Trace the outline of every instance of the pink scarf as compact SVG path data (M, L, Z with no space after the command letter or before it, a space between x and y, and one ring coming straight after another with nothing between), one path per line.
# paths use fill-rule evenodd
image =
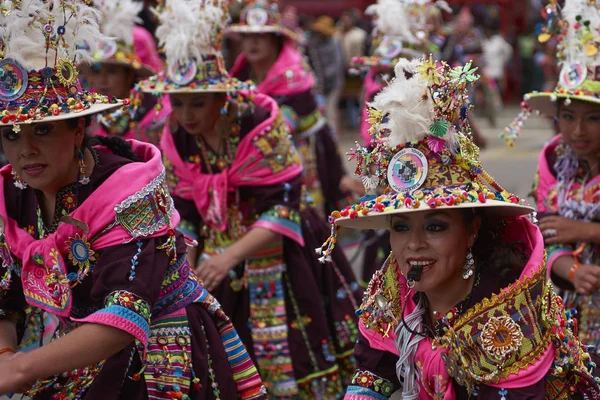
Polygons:
M302 56L292 44L285 42L277 60L270 69L264 81L258 85L257 90L261 93L274 97L292 95L305 92L312 89L315 85L315 78L312 72L306 67ZM247 59L242 52L238 57L230 72L231 76L238 77L247 64Z
M376 76L378 72L373 67L367 74L364 79L364 101L362 113L362 119L360 128L360 132L364 142L364 145L368 146L371 142L371 137L368 132L371 126L367 121L369 117L367 112L368 108L368 104L371 100L372 96L382 90L383 86L377 82Z
M154 107L147 112L133 129L129 129L122 137L127 140L137 140L158 145L158 141L152 141L152 137L148 137L147 132L152 129L152 125L159 123L165 123L172 111L170 101L168 95L165 95L158 99L161 109L157 112ZM96 123L92 129L93 129L92 135L96 135L105 137L110 135L109 134L100 123Z
M55 232L43 239L37 240L26 231L19 227L17 222L8 216L4 200L0 204L0 215L3 219L6 242L13 254L22 261L21 279L26 300L29 304L61 317L69 317L72 305L72 295L68 280L65 259L69 253L66 242L73 239L78 235L81 237L94 238L92 250L96 251L136 239L120 223L103 233L104 229L116 220L116 207L127 201L135 203L132 197L148 187L153 181L164 173L160 152L155 146L135 141L130 141L134 151L144 162L133 162L121 167L94 191L76 210L71 213L70 217L87 225L89 233L71 224L61 223ZM178 223L180 217L174 209L170 220L155 228L146 238L166 235L170 229ZM3 199L5 181L11 179L12 166L8 165L0 170L0 195ZM102 147L96 147L100 151L109 151ZM172 200L167 197L167 204Z
M174 172L179 179L178 186L174 189L173 194L187 200L193 200L203 220L212 229L223 231L227 228L227 201L228 193L233 193L238 186L258 186L273 185L289 181L302 173L302 165L294 163L278 172L273 172L269 166L269 159L280 155L271 150L269 153L263 153L255 143L276 129L283 129L283 125L276 102L268 96L256 94L253 101L256 105L270 110L270 117L258 125L240 141L232 166L218 173L206 174L201 172L201 165L184 161L178 153L169 124L165 125L161 143L161 147L165 155L174 168ZM270 143L273 150L277 147L277 143Z
M426 337L418 345L415 362L422 367L422 374L419 383L421 387L419 394L419 400L433 400L426 389L424 382L426 382L428 388L436 388L436 393L444 393L443 400L455 400L456 398L451 379L448 374L442 355L445 350L432 350L432 340ZM511 225L510 230L507 234L507 241L520 241L532 251L531 256L521 274L519 280L532 276L540 267L544 260L544 243L539 229L525 217L521 217ZM500 380L497 384L485 383L490 386L508 389L530 386L544 378L548 372L554 360L554 350L551 342L547 350L541 355L539 360L532 365L526 370L522 370L516 375L511 375L508 379ZM359 329L372 348L389 352L399 355L394 343L395 335L392 330L389 337L383 338L382 335L366 328L362 320L359 320ZM410 295L403 315L407 316L412 313L416 306ZM406 280L403 276L399 276L400 285L402 289L401 298L406 298ZM505 293L506 289L502 289L500 297Z

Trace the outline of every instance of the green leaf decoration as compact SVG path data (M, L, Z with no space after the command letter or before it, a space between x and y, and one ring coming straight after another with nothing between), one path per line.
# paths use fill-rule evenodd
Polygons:
M447 132L449 127L449 123L446 121L436 121L429 128L432 134L436 136L436 137L443 138Z

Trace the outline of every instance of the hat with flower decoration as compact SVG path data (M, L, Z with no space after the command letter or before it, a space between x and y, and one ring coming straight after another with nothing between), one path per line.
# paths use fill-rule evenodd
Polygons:
M448 5L445 1L426 0L380 0L376 3L368 7L364 14L372 16L374 23L371 48L375 50L371 56L356 57L352 60L352 68L360 70L372 68L387 69L391 70L401 58L419 58L431 51L429 37L427 22L428 15L435 9L439 9L452 12Z
M141 18L138 15L144 7L143 3L139 1L127 0L93 0L94 7L102 13L101 28L101 32L109 38L98 41L97 50L93 55L93 61L96 63L124 65L130 67L135 70L137 76L142 77L147 77L156 73L152 66L144 64L140 58L136 53L134 45L135 36L134 31L136 24L141 22Z
M279 6L279 0L246 0L240 14L240 19L239 23L231 25L228 29L229 32L246 33L273 33L282 35L287 38L296 41L299 39L298 34L294 31L282 23L282 19Z
M166 70L138 83L137 89L143 92L158 94L163 93L192 93L196 92L215 93L234 93L241 90L254 90L254 85L250 82L243 82L231 77L226 69L222 51L223 34L229 18L229 0L167 0L160 3L155 12L160 22L156 32L160 48L166 56Z
M95 45L98 40L105 39L99 30L97 22L98 14L89 4L83 1L67 0L53 1L33 0L25 1L2 1L0 8L0 53L3 57L0 61L0 101L1 113L0 126L12 125L16 132L20 129L20 124L53 121L74 118L104 111L122 105L121 101L113 98L84 90L79 82L77 66L78 62L90 59L90 52L95 51Z
M526 94L521 104L522 110L515 120L505 129L502 136L509 145L513 145L521 130L525 121L532 111L537 111L551 117L556 115L559 99L563 99L567 105L573 100L578 100L600 104L600 2L588 0L565 0L562 8L558 0L550 0L543 12L546 22L536 27L539 43L545 43L553 39L557 40L557 58L560 69L558 82L554 91L534 92Z
M348 153L351 159L357 159L356 174L361 176L368 193L357 203L331 214L332 235L318 252L322 253L322 261L326 260L335 243L336 226L364 229L390 229L390 216L395 214L422 211L438 208L468 208L485 210L486 214L509 217L529 214L534 210L515 195L508 193L484 170L478 159L480 151L473 142L467 115L470 108L468 97L468 86L479 78L470 64L452 69L444 62L434 62L431 57L427 59L407 60L402 58L395 67L395 77L385 89L376 96L369 111L372 141L369 147L359 146Z

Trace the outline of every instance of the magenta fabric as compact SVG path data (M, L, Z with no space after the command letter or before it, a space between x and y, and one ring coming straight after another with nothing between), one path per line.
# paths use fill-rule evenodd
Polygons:
M544 247L543 238L538 227L525 217L520 217L510 225L509 230L504 234L509 242L520 241L531 250L531 256L521 274L520 281L538 270L544 259ZM429 382L429 387L434 387L436 381L435 377L440 376L445 380L450 381L446 368L441 356L444 349L432 350L432 340L426 337L419 343L415 360L420 363L423 368L422 373L422 380ZM548 372L554 360L554 351L551 343L547 350L534 365L515 376L511 375L508 379L502 380L496 384L486 383L487 385L500 388L511 389L524 387L532 385L544 378ZM394 343L395 335L392 330L389 337L383 338L381 335L367 329L361 319L359 320L359 329L372 348L389 352L399 355ZM455 400L456 396L452 384L448 384L443 400ZM404 315L410 315L416 306L409 296ZM406 294L406 279L402 276L398 277L402 290L399 298L404 298ZM431 400L421 382L420 400ZM500 296L507 289L503 289L499 295Z
M540 213L550 212L554 213L556 210L549 210L546 204L546 199L552 189L557 185L557 178L552 174L550 165L548 165L547 156L548 151L552 151L561 140L561 135L559 134L554 137L550 142L546 144L539 157L538 162L538 166L539 182L537 188L537 211Z
M367 121L369 117L367 112L368 108L368 103L371 102L374 96L383 89L383 86L377 82L376 77L378 72L374 69L370 69L364 79L364 96L363 103L362 118L360 128L360 132L365 146L370 145L371 141L371 137L368 132L371 126Z
M93 243L94 250L116 245L132 240L132 236L121 226L117 225L103 234L105 228L115 221L115 206L142 190L153 180L164 172L160 151L155 146L135 141L130 141L134 151L144 162L133 162L120 168L112 175L69 216L89 226L89 233L72 225L64 223L60 224L55 232L40 240L36 240L27 232L19 227L17 222L8 216L5 203L0 201L0 215L3 219L5 238L15 256L23 261L21 279L26 300L30 305L41 308L60 317L69 317L72 305L72 295L66 275L67 271L64 260L68 253L66 242L78 235L91 238L102 233ZM4 199L4 189L5 181L10 180L12 167L8 165L0 170L0 197ZM167 234L172 227L165 223L159 230L148 237L159 237ZM170 221L174 227L179 221L179 215L175 210ZM49 276L58 278L58 282L49 282ZM102 147L97 147L97 151L109 151Z
M241 140L231 167L219 173L209 174L202 173L200 165L184 161L178 153L169 124L165 126L160 146L173 168L180 181L172 193L186 200L193 200L204 222L212 229L223 231L227 228L227 201L228 193L234 192L236 187L243 186L273 185L291 180L302 173L302 165L298 164L292 165L278 173L274 173L265 162L265 156L253 142L270 131L275 121L279 116L279 109L277 103L271 98L262 94L255 94L253 103L270 111L270 116L256 127Z
M315 85L315 78L312 72L307 68L302 56L296 48L288 42L285 42L277 60L270 69L264 81L257 86L258 92L274 97L290 95L301 93L312 89ZM237 77L247 64L247 59L243 53L239 55L230 72L231 76Z
M151 126L158 121L164 121L166 122L172 110L170 100L168 95L164 95L158 99L161 109L158 113L154 107L145 114L134 129L129 129L122 137L127 140L137 140L145 142L151 142L146 133ZM97 122L93 127L92 135L105 136L103 137L109 136L108 132ZM157 144L159 143L155 142L153 143Z
M135 54L139 57L141 62L152 69L154 73L161 72L164 68L163 62L158 53L155 41L153 35L144 28L140 26L135 26L133 30L133 41Z

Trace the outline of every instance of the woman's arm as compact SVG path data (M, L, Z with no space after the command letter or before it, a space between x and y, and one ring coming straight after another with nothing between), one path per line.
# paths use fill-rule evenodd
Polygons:
M552 273L563 279L572 283L577 293L584 295L590 295L597 291L600 285L600 266L596 265L583 264L575 269L571 280L570 278L571 270L574 266L574 260L573 256L562 256L557 258L552 265Z
M250 256L263 249L278 238L279 234L267 229L257 227L248 231L244 236L228 247L226 251L222 253L212 257L204 262L196 269L196 273L199 278L203 280L204 285L209 291L214 289L225 277L231 269L243 261Z
M14 391L25 383L52 376L76 369L92 365L108 358L117 353L134 340L133 336L128 333L116 328L104 325L94 324L85 324L70 333L49 344L27 353L23 353L13 359L0 363L0 394L6 394Z

